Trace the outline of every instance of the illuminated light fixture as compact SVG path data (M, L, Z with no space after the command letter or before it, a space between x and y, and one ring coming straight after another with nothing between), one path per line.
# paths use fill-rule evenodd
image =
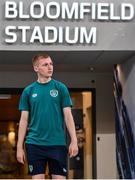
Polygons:
M14 131L10 131L8 134L8 140L14 147L15 143L15 132Z
M0 99L11 99L11 95L7 94L0 94Z
M92 72L95 70L94 67L90 67L89 70Z

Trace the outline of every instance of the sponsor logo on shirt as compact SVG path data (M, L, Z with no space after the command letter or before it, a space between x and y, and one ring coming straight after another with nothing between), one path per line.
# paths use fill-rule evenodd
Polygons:
M32 95L33 98L37 97L37 94L35 93L33 94Z
M50 95L53 97L57 97L58 95L58 90L52 89L54 90L50 90Z

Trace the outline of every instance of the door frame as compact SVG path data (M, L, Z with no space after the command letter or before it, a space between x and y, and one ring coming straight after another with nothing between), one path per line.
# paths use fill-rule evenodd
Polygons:
M96 89L94 88L69 88L69 92L76 92L87 91L92 93L92 179L96 179L97 177L97 166L96 151Z

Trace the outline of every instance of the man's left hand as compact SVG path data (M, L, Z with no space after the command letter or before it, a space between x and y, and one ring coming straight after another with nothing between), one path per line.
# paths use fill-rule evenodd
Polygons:
M78 153L78 147L77 142L71 142L69 146L69 152L70 158L76 156Z

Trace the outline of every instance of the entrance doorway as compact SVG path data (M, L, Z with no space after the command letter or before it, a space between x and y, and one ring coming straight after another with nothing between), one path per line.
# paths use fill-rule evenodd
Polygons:
M19 178L19 177L23 178L22 174L20 177L19 173L23 174L21 173L21 169L22 171L20 164L17 162L16 157L16 145L17 137L18 125L20 116L20 112L18 110L18 104L20 96L19 94L11 92L9 91L10 94L7 94L5 90L5 94L4 92L0 93L0 179L8 179Z
M78 142L79 152L77 156L73 158L68 159L68 167L69 169L68 178L73 179L93 179L93 166L94 168L93 159L94 148L93 137L94 132L93 125L93 112L94 106L93 93L91 90L79 89L70 89L70 92L73 103L72 111L75 122L77 136ZM18 126L20 117L20 113L18 110L18 106L21 93L23 89L2 89L0 92L0 145L1 143L0 150L0 178L9 179L17 178L26 179L31 178L27 174L27 163L23 168L16 160L16 146L18 130ZM67 140L68 142L68 137Z
M92 96L92 91L80 90L73 91L71 90L70 92L73 103L73 106L72 111L75 123L76 128L76 132L78 141L79 152L77 156L73 158L69 159L69 178L72 179L92 179L93 177L93 171L92 167L93 159L93 131L93 123L92 125L93 120L92 118L93 106L92 101L93 103Z

